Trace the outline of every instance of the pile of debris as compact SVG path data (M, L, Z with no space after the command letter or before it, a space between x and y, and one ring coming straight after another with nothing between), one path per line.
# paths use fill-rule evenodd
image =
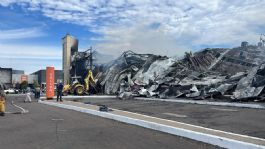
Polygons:
M164 56L159 56L151 54L137 54L131 51L128 51L122 54L119 58L105 66L100 73L98 83L102 88L104 94L115 94L122 98L132 98L136 96L167 98L178 98L183 97L195 99L228 99L233 101L264 100L265 72L265 65L264 63L265 57L261 55L264 54L265 49L262 47L258 47L248 46L250 47L227 49L205 49L196 53L186 53L183 59L177 60Z

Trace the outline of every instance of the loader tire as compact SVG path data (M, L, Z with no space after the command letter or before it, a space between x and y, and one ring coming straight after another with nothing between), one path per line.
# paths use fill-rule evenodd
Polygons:
M84 90L83 87L80 86L76 88L75 91L76 95L79 95L80 96L84 94Z

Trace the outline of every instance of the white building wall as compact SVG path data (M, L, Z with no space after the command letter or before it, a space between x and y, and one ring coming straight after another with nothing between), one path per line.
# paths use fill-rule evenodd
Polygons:
M21 83L21 76L25 74L12 74L12 84ZM27 75L28 79L28 83L31 84L35 83L34 82L34 80L38 81L38 76L36 75Z

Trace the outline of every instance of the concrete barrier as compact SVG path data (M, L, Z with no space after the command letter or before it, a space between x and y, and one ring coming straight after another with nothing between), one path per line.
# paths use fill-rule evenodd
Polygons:
M111 99L116 99L117 97L116 96L108 95L93 95L89 96L91 95L83 96L79 96L69 95L67 96L62 96L62 99L78 99L93 98L102 99L106 98ZM40 99L46 99L46 97L40 97ZM53 99L55 99L58 97L54 96Z
M205 105L222 106L234 107L243 108L262 109L265 109L265 104L258 104L250 103L252 104L244 103L236 103L224 102L212 101L214 102L208 101L204 101L206 100L200 101L184 99L168 99L152 98L136 97L135 100L155 101L170 102L180 103L193 104ZM71 96L64 96L61 98L66 99L90 99L88 98L102 99L106 98L111 99L115 99L118 97L111 95L101 95L77 96L69 95ZM39 99L46 99L46 97L42 97ZM53 98L56 99L55 95Z
M151 98L144 98L138 97L134 99L138 100L155 101L171 102L180 103L198 104L202 105L206 105L221 106L226 106L233 107L246 108L261 109L265 109L265 104L255 104L239 103L235 103L223 102L219 102L213 101L215 102L206 101L202 100L204 101L189 100L179 99L167 99Z

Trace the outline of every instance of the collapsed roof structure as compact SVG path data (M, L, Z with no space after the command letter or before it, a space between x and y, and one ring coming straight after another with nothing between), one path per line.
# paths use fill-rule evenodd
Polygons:
M229 49L216 48L214 49L204 49L195 53L185 53L184 59L177 60L164 56L149 54L137 54L131 51L124 52L120 57L105 66L100 72L98 76L98 85L101 86L103 93L108 94L117 94L122 98L137 96L154 96L162 98L183 97L197 99L213 98L218 99L229 99L234 101L241 100L263 100L265 81L265 50L264 46L259 46L245 45L240 47Z

